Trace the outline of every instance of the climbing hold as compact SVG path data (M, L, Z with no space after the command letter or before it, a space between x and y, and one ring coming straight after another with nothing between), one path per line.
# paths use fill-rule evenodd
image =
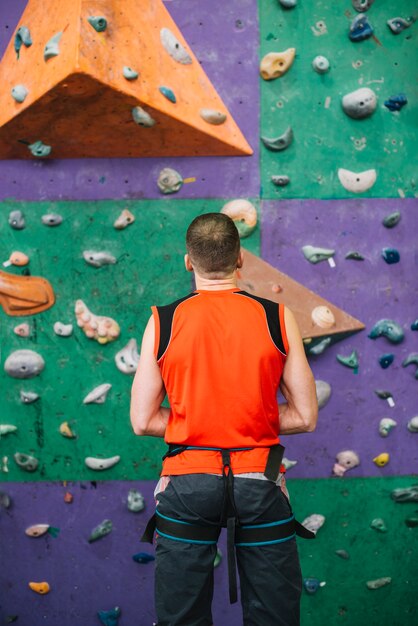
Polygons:
M418 516L412 516L404 520L407 527L412 528L414 528L418 526Z
M17 465L26 471L31 472L35 472L40 462L33 456L18 452L13 455L15 461Z
M383 418L380 420L379 427L379 434L383 437L387 437L392 429L397 425L396 421L390 418Z
M20 26L16 32L14 42L14 48L17 55L17 59L19 59L21 46L29 47L32 45L32 41L29 29L24 26Z
M273 175L271 176L271 180L275 186L283 187L289 184L290 180L289 176L285 175Z
M408 422L407 427L410 433L418 433L418 416L413 416Z
M204 109L200 109L199 113L202 119L208 123L214 125L220 125L224 123L228 116L224 113L216 110L203 108Z
M25 220L22 211L18 210L13 210L15 211L11 211L9 215L8 222L11 227L16 230L21 230L25 228Z
M280 5L284 8L286 9L290 9L295 7L297 4L297 0L279 0Z
M64 437L72 439L77 437L76 436L69 425L70 424L66 421L60 425L59 430L59 431Z
M335 250L316 247L310 245L306 245L302 247L302 251L305 257L310 263L315 264L330 258L335 254Z
M155 560L155 557L151 554L144 552L140 552L133 555L132 558L135 562L139 563L144 564L151 562Z
M97 614L101 623L105 626L118 626L118 622L121 611L119 607L115 607L115 608L109 611L99 611Z
M257 212L255 206L249 201L245 199L236 199L228 202L222 207L221 212L229 216L234 222L239 234L240 239L248 236L253 232L257 225Z
M354 9L359 12L364 12L368 10L371 6L373 4L374 0L352 0L352 4Z
M220 564L222 561L223 556L221 551L217 546L217 549L213 564L213 568L217 568Z
M262 141L266 148L272 151L282 151L288 148L292 142L294 137L292 128L289 126L279 137L273 138L261 137L261 141Z
M402 328L399 324L392 320L386 319L382 319L377 322L373 327L370 332L368 336L370 338L375 339L382 336L386 337L391 343L397 344L403 341L404 337L404 332Z
M305 589L308 594L311 595L315 594L319 588L325 584L326 583L321 583L318 579L314 578L305 578L303 584Z
M314 58L312 62L312 66L315 71L320 74L324 74L328 72L330 68L330 64L328 59L321 55L319 55Z
M350 117L354 119L363 119L370 116L376 109L377 105L377 98L375 93L369 88L360 88L343 96L342 101L342 107L345 113Z
M391 112L396 111L400 111L407 103L408 102L406 96L403 94L397 94L399 95L391 96L388 100L384 101L384 106L386 106Z
M349 450L339 452L336 457L337 463L334 464L333 469L333 475L341 477L345 474L345 472L359 465L360 463L360 459L356 452Z
M28 148L32 155L38 158L43 158L48 157L52 150L51 146L44 144L40 139L32 144L28 145Z
M283 457L282 462L283 466L285 467L286 471L292 468L296 465L297 465L297 461L290 460L285 457Z
M388 400L393 397L392 393L390 391L382 390L375 390L376 395L379 397L379 398Z
M363 261L365 258L362 254L356 251L350 251L345 255L345 259L352 260Z
M401 17L395 17L387 20L387 24L390 29L394 34L398 34L411 26L414 22L416 18L412 17L405 19Z
M342 558L346 560L348 560L350 557L349 553L346 550L342 549L338 549L337 551L336 549L336 554Z
M83 301L79 299L76 301L75 308L75 312L78 325L83 331L88 339L95 339L98 343L103 344L113 341L119 337L120 333L120 326L114 319L104 316L99 316L91 312Z
M137 79L139 75L138 72L127 66L123 66L123 74L124 78L130 81L135 80Z
M323 353L327 347L331 344L331 340L332 341L330 337L326 337L322 339L317 343L311 347L308 347L307 350L308 354L318 355Z
M396 226L399 222L401 218L401 213L398 209L398 211L393 212L385 217L382 222L383 225L387 228L392 228Z
M387 453L382 453L373 459L373 461L376 465L380 467L384 467L389 461L391 456Z
M29 527L25 530L25 534L28 536L33 537L38 537L42 536L47 533L51 525L47 524L36 524L38 525L33 525Z
M391 493L391 498L396 502L400 503L411 502L418 502L418 485L414 485L404 488L398 488L394 489Z
M303 520L302 525L308 530L316 534L321 527L322 527L325 522L326 518L321 514L312 514Z
M30 328L29 324L25 323L24 323L17 325L14 329L14 333L19 336L22 337L28 337L30 334Z
M362 41L370 37L373 33L373 28L369 22L367 15L357 15L353 20L350 26L349 35L350 40L354 42Z
M33 392L20 390L20 398L22 403L26 404L30 404L34 402L39 399L40 396L37 393Z
M322 328L329 329L335 325L335 317L331 310L326 306L321 305L314 308L311 313L311 318L314 324Z
M70 492L66 492L64 495L64 502L67 503L72 503L73 501L73 496Z
M97 526L93 529L89 538L87 542L91 543L105 536L111 532L113 527L111 520L105 519Z
M132 116L135 123L141 126L146 127L153 127L156 122L151 116L151 115L139 106L137 106L132 109Z
M416 331L418 331L418 319L416 319L411 325L411 330Z
M50 590L50 585L46 582L29 582L29 587L35 592L41 595L47 594Z
M287 72L293 63L295 57L296 49L294 48L289 48L282 52L270 52L264 56L260 63L260 75L265 80L272 80L282 76Z
M389 264L394 264L400 261L400 255L399 251L393 248L383 248L382 251L382 257L388 265Z
M107 21L105 17L101 16L91 16L87 18L87 20L92 27L97 31L95 32L104 32L107 28Z
M136 339L133 338L129 340L126 346L115 355L115 362L118 369L122 372L126 374L134 374L138 366L139 356Z
M361 193L371 188L376 181L376 170L372 169L357 173L342 168L338 168L338 177L342 185L345 189L354 193Z
M381 367L384 369L388 368L393 362L395 357L394 358L394 354L390 353L386 353L386 354L381 355L378 360Z
M24 85L17 85L12 88L11 93L11 94L15 101L19 103L23 103L29 93L27 89Z
M408 355L408 356L402 363L403 368L409 366L407 365L413 364L417 366L418 367L418 353L412 353ZM418 369L417 369L415 373L415 378L417 378L418 380Z
M17 429L17 427L13 425L9 424L0 424L0 437L11 433L16 431Z
M158 177L157 184L160 191L164 194L171 194L175 193L179 191L183 184L183 179L180 173L175 170L171 168L164 168L160 173Z
M59 336L66 337L71 336L73 332L73 326L70 322L69 324L64 324L58 321L54 323L53 327L55 334Z
M351 354L349 356L337 355L336 357L338 361L339 362L347 367L352 368L355 374L356 372L357 374L359 365L358 354L356 350L353 350Z
M370 525L372 529L382 533L386 533L387 532L387 528L385 523L383 519L381 518L376 518L374 519L373 519Z
M99 471L108 469L112 467L117 464L120 460L120 455L115 456L106 458L86 457L85 460L85 465L89 468L93 470Z
M24 266L28 264L30 259L27 255L23 253L18 251L13 251L15 252L12 252L8 260L2 264L5 266L13 265L16 266Z
M327 403L331 395L331 388L330 384L325 381L321 380L315 380L316 392L317 399L319 408L323 408Z
M379 579L367 581L366 583L367 587L371 590L374 590L384 586L390 584L392 579L389 577L384 577Z
M135 217L128 209L124 209L121 213L120 215L115 221L113 225L115 229L120 230L124 229L135 221Z
M160 93L172 103L176 103L176 97L173 91L169 88L165 86L160 86L159 89Z
M51 58L59 55L60 51L59 47L59 43L61 39L63 32L59 32L51 38L47 43L44 50L44 60L46 61Z
M95 388L84 398L83 403L86 404L94 403L98 404L102 404L106 401L107 395L112 385L108 383L105 383L100 385Z
M136 489L133 488L128 491L127 505L128 509L133 512L142 512L145 508L145 500L142 494Z
M40 374L44 368L45 364L44 359L37 353L31 350L16 350L6 360L4 367L6 373L13 378L26 379L34 377Z
M46 214L41 217L41 219L42 223L47 226L52 227L58 226L62 223L63 219L61 215L57 214Z
M12 500L8 494L2 491L0 491L0 507L5 508L3 509L8 509L11 507L12 501Z
M97 268L104 266L104 265L115 264L117 263L117 259L109 253L104 251L100 251L96 252L91 250L83 251L83 257L86 262L90 265Z
M163 46L170 56L176 61L182 64L192 64L192 58L182 44L178 40L172 32L167 28L162 28L160 32L160 36L161 42Z

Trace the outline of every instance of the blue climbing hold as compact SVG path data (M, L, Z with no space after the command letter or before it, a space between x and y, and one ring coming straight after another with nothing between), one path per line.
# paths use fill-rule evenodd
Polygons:
M404 338L404 333L402 328L399 324L392 320L386 319L380 320L374 325L369 334L368 337L372 339L375 339L382 336L386 337L391 343L397 344L401 342Z
M144 552L140 552L133 555L132 558L135 562L140 563L147 563L155 560L155 559L154 555Z
M16 32L14 42L14 48L17 55L17 59L19 59L20 51L22 44L26 47L30 47L32 45L32 41L29 29L25 26L21 26Z
M391 353L387 353L382 355L379 357L379 362L380 366L384 369L388 368L392 363L394 360L394 355Z
M399 251L393 248L384 248L382 251L382 256L386 263L390 264L394 264L399 262L400 260L400 255Z
M118 626L119 617L121 613L121 610L118 606L113 609L108 611L99 611L97 614L101 623L105 626Z
M396 95L389 97L388 100L384 101L384 106L385 106L391 111L399 111L406 105L408 101L406 96L404 96L406 95L401 93Z
M176 97L174 93L170 88L164 86L160 86L162 87L159 87L159 90L170 102L175 103L176 103Z
M411 325L411 330L416 331L418 331L418 317Z
M362 41L370 37L373 33L373 28L369 22L366 14L358 14L353 20L350 27L349 36L350 40L354 42Z
M311 595L316 593L320 586L320 582L318 579L314 578L308 578L304 579L304 587L307 593Z

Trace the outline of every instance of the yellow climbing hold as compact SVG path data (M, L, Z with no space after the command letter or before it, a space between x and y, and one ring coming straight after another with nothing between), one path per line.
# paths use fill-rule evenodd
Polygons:
M293 63L295 57L296 49L294 48L289 48L282 52L272 52L265 55L260 63L260 75L265 80L272 80L280 77L287 72Z
M43 595L48 593L50 591L50 587L48 583L46 582L29 582L29 587L34 591L39 594Z
M389 462L390 456L389 454L385 452L380 454L372 460L377 466L382 467L383 467Z

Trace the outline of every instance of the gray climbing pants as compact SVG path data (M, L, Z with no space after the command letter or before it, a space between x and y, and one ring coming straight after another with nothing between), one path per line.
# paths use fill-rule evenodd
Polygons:
M235 547L240 584L240 593L244 626L299 626L300 604L302 580L295 537L268 545ZM214 577L213 564L216 553L216 545L193 543L157 535L156 542L156 562L155 591L158 626L209 626L213 624L211 608L213 593ZM167 487L157 495L159 513L173 519L191 523L218 524L222 512L224 483L221 476L201 474L171 476ZM280 487L271 481L237 477L234 483L234 497L240 524L267 524L287 519L292 515L290 504Z

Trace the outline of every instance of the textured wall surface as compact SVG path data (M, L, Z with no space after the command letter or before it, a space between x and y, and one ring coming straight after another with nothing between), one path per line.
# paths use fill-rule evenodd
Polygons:
M415 367L402 368L403 358L418 351L418 333L409 327L417 317L417 250L418 202L415 198L416 86L411 68L416 66L416 24L395 37L385 23L397 14L407 18L415 8L410 0L394 7L386 0L375 2L368 13L377 37L355 45L347 38L349 24L355 13L350 2L299 2L296 8L285 12L276 0L213 0L210 4L192 0L166 0L170 12L255 152L250 158L107 159L0 162L0 264L16 249L30 255L29 273L50 279L58 299L50 310L28 318L11 318L0 307L0 423L15 423L19 430L0 438L0 489L13 499L9 509L0 506L0 623L10 623L13 615L20 626L100 624L96 612L121 606L120 626L150 626L156 620L153 605L153 563L135 564L131 555L141 551L153 553L153 547L139 543L140 532L153 508L153 492L164 444L151 438L136 439L130 430L128 411L131 378L117 370L113 358L132 336L139 340L153 302L166 303L190 289L190 278L182 268L183 235L190 220L201 212L220 209L227 199L250 197L259 211L259 228L243 243L249 250L365 323L366 329L309 359L316 378L330 382L333 391L313 434L285 438L286 456L298 463L287 473L293 506L299 521L316 512L327 517L314 542L299 542L303 575L326 583L313 595L302 595L302 626L345 625L415 626L418 619L415 587L417 550L417 502L398 504L390 498L391 490L417 483L417 435L408 431L406 424L417 413ZM70 338L57 337L51 328L56 320L75 323L74 301L81 296L93 312L112 316L121 323L121 338L105 347L87 339L76 326ZM5 358L16 348L38 349L47 362L43 373L30 381L17 381L3 373ZM355 121L345 116L339 104L343 94L369 82L379 97L378 109L370 119ZM214 625L237 626L243 622L239 606L228 605L226 560L215 571ZM296 46L296 61L285 76L267 84L259 78L259 58L272 49L279 51ZM375 186L357 197L345 191L336 177L339 166L356 172L375 167L378 175ZM26 2L18 0L12 3L0 2L0 51L4 51ZM169 165L191 180L173 199L160 195L156 183L160 170ZM406 337L399 345L367 337L375 321L388 316L401 325ZM274 154L259 146L259 134L277 135L291 124L296 138L287 151ZM360 464L343 478L330 478L337 451L351 448L360 455ZM336 249L334 269L326 261L312 266L299 250L305 244ZM84 249L105 250L117 256L117 264L96 269L87 265L81 256ZM120 464L102 474L84 468L85 455L107 456L121 454ZM102 381L113 385L105 405L82 405L85 394ZM16 466L11 456L17 450L39 456L41 469L30 475ZM137 487L146 497L146 511L135 514L125 508L129 488ZM382 101L400 91L408 95L408 105L399 113L389 113ZM59 530L58 536L26 537L26 527L44 522ZM112 224L124 207L130 207L137 221L123 231L115 231ZM331 61L331 73L319 77L309 65L316 54L325 54ZM88 544L91 530L106 518L113 521L112 534ZM22 232L11 229L7 221L10 210L22 209L28 226ZM349 355L354 348L359 354L358 374L336 362L336 354ZM20 389L36 390L42 397L33 405L23 406L18 398ZM392 417L398 424L385 440L377 432L382 417ZM65 219L56 229L43 226L39 217L56 211ZM400 262L389 266L380 255L384 246L399 250ZM37 596L27 582L44 580L52 586L49 595ZM402 219L394 229L385 229L381 219L398 209ZM69 421L78 437L65 440L57 431L62 421ZM29 322L32 332L27 339L16 336L12 329L24 320ZM271 174L288 174L292 180L286 188L273 187ZM391 576L391 584L371 591L365 582ZM380 469L372 461L380 452L390 452L390 462ZM391 351L395 361L385 370L380 367L378 357ZM375 388L392 392L394 407L376 396ZM375 517L386 521L386 533L369 527ZM364 255L365 261L346 260L345 255L354 249ZM63 501L66 490L75 497L71 505ZM23 268L7 267L3 271L20 275ZM346 550L348 560L336 555L336 550Z

